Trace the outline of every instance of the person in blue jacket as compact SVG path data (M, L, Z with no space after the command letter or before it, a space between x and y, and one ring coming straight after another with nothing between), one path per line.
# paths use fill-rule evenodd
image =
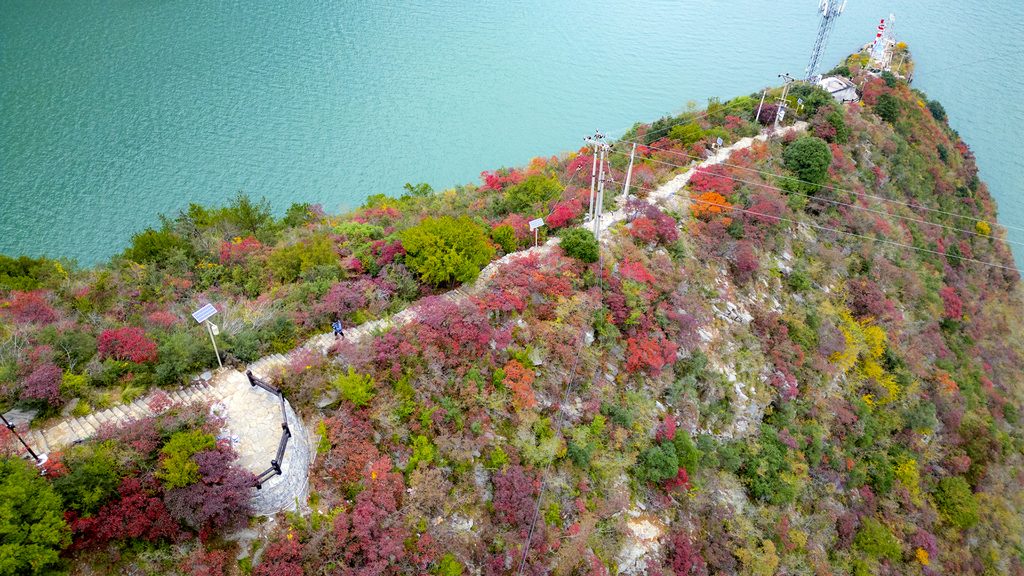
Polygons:
M340 339L344 337L343 327L342 322L338 318L332 325L333 330L336 337L336 339Z

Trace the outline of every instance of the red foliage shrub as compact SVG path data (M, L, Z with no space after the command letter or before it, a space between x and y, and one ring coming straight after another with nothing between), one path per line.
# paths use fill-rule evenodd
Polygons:
M163 311L159 311L151 314L148 317L149 322L156 326L163 328L168 328L180 321L179 316Z
M204 450L193 455L192 459L198 466L201 479L195 483L184 487L167 490L164 499L172 516L198 529L231 529L241 527L247 522L251 508L249 499L256 480L255 475L247 470L230 466L237 455L228 448L222 447L215 450Z
M36 369L25 379L21 393L22 397L30 399L45 400L54 405L59 402L59 387L63 373L61 369L54 365L50 364L44 364Z
M657 238L657 232L655 222L645 217L640 217L632 222L632 227L630 231L631 236L645 244L653 243Z
M403 543L410 534L404 525L404 517L398 512L401 496L406 490L401 474L393 473L391 459L386 456L376 462L365 472L363 480L366 489L357 495L352 509L340 512L334 520L334 534L337 545L346 564L354 569L348 573L360 575L404 574L402 563L407 554Z
M552 212L546 219L546 223L550 229L557 229L569 225L582 215L582 203L577 199L574 198L567 201L559 203Z
M152 543L162 539L175 540L180 536L178 524L170 515L164 503L158 496L158 484L154 481L149 481L145 486L138 478L128 477L123 480L118 492L121 497L119 501L105 505L95 516L88 518L78 518L71 513L69 525L74 535L72 549L83 549L100 547L110 540L130 538L141 538Z
M330 442L331 448L319 461L319 466L345 489L360 479L368 465L379 458L379 453L374 442L374 436L372 426L359 411L353 415L348 408L343 405L334 416L323 420L326 431L326 440Z
M445 298L432 296L421 299L413 308L418 320L403 327L398 330L403 339L407 338L416 343L423 358L429 362L451 367L461 364L466 357L478 358L484 356L489 350L488 344L493 334L493 330L486 317L479 309L478 305L465 301L456 303Z
M861 278L854 278L847 281L847 304L853 315L859 319L875 318L879 321L891 318L895 311L893 304L873 281Z
M642 370L653 376L660 374L662 368L675 362L678 345L668 341L659 341L651 338L641 337L630 337L627 342L627 356L626 371L631 374L637 371Z
M269 248L260 243L255 237L251 236L244 239L237 239L237 241L224 241L220 244L219 251L219 261L222 266L226 266L243 265L249 262L252 256L261 256L266 254L269 250Z
M264 553L260 563L254 570L254 576L303 576L303 571L300 563L303 547L297 534L290 530L284 538L271 544Z
M123 327L121 328L104 330L96 341L100 359L113 358L138 363L157 361L157 343L146 337L144 330L140 328Z
M481 173L481 178L485 184L479 188L482 190L492 190L499 191L508 186L517 184L524 180L525 176L514 169L502 169L489 172L485 171Z
M532 237L527 220L519 214L509 214L497 227L504 225L511 227L518 245L522 246L532 242Z
M29 292L15 291L12 294L12 300L0 302L0 311L14 319L15 322L20 323L51 324L57 320L57 312L45 301L42 290Z
M157 428L157 417L151 417L138 420L130 420L127 425L120 426L108 424L101 425L96 435L97 440L103 442L111 440L122 447L126 447L137 453L141 460L154 457L162 442L161 432Z
M956 294L955 288L947 286L940 291L940 297L942 298L944 305L944 317L952 319L960 319L962 316L962 302Z
M514 392L514 401L518 409L537 407L537 403L531 386L534 380L534 375L531 371L523 367L519 361L515 360L511 360L505 367L505 371L506 375L503 381L504 385Z
M494 489L494 510L496 518L500 521L519 529L524 530L528 529L532 521L536 508L534 497L539 493L539 482L529 477L520 465L508 465L502 470L495 472L493 476Z
M180 568L186 576L223 576L227 563L230 558L229 554L222 550L206 551L202 545L199 545L191 552L187 558L182 561Z
M733 193L735 186L734 181L728 178L726 168L720 165L714 165L704 168L696 169L688 184L696 197L708 192L713 192L723 197L728 197Z
M671 536L671 550L668 555L669 565L677 575L692 575L707 576L708 572L706 562L700 553L700 549L687 533L680 531Z
M741 241L738 244L732 269L734 279L738 285L743 286L752 280L754 272L756 272L759 266L758 261L753 251L749 242Z
M650 285L655 282L654 276L639 262L627 261L619 266L619 272L623 279L626 279L643 284Z

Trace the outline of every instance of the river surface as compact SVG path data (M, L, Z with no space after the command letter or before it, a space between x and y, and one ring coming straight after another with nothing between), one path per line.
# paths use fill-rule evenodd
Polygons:
M328 212L351 209L372 193L400 194L404 183L428 182L436 189L477 181L480 172L578 148L595 127L618 135L636 121L649 121L710 97L731 98L777 84L780 72L802 77L818 30L817 2L635 0L628 3L574 1L456 2L433 0L312 1L0 0L0 254L74 258L89 266L123 250L133 232L159 224L158 213L173 215L191 203L218 204L242 190L255 198L265 196L279 215L293 202L321 203ZM897 10L897 37L910 45L918 65L914 85L945 105L952 125L977 153L981 174L1000 204L1000 221L1024 247L1024 109L1019 92L1024 85L1024 3L1013 1L907 1L851 0L836 23L824 60L823 71L873 38L878 20Z

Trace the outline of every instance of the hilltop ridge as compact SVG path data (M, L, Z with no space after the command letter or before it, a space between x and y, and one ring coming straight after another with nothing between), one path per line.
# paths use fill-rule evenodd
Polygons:
M232 447L214 440L222 425L203 408L179 407L50 455L47 479L33 480L62 515L38 556L57 570L88 560L115 571L302 573L569 574L1024 574L1024 430L1020 421L1022 351L1020 277L970 148L948 125L943 108L895 74L872 76L855 54L834 71L858 87L859 102L841 104L821 88L797 83L781 103L782 89L740 97L637 125L609 146L604 212L616 214L595 239L586 220L594 159L591 148L481 174L481 183L440 191L409 183L401 197L377 195L348 215L327 215L316 205L295 205L278 221L265 203L240 194L223 207L194 206L135 236L129 249L94 270L77 270L47 259L0 259L0 390L7 407L38 408L35 428L59 421L62 406L78 416L158 387L172 389L217 363L208 339L187 315L208 301L219 308L217 344L230 366L243 366L328 331L333 320L368 327L317 351L293 355L271 375L319 441L304 510L255 527L265 538L248 551L221 537L247 525L244 470L230 466ZM544 216L538 242L559 239L537 250L527 221ZM131 515L143 500L152 513ZM630 196L618 196L629 173Z

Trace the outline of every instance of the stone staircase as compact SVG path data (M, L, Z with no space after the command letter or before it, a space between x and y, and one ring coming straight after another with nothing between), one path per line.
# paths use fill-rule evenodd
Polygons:
M18 429L21 436L38 455L57 451L73 443L87 439L97 433L99 429L105 426L116 426L155 415L169 409L173 406L201 402L215 402L223 399L223 394L203 380L196 384L177 391L156 391L131 403L115 405L107 409L80 417L69 419L45 430ZM17 446L24 451L19 442Z

